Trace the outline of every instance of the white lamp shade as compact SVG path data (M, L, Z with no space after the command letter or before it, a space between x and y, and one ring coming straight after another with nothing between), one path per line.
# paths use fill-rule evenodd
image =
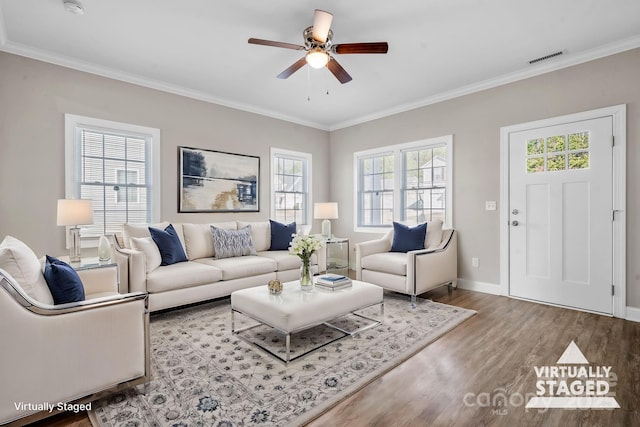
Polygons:
M324 203L314 203L314 219L338 219L338 204L335 202L328 202Z
M72 226L93 224L93 217L92 200L63 199L59 199L57 206L57 225L62 226Z

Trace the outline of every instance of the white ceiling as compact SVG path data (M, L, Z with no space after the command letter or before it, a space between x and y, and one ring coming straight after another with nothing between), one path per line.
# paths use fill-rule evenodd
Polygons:
M65 11L61 0L0 0L0 49L110 77L327 130L336 129L578 63L640 46L640 0L415 0L376 2L360 0L341 1L231 0L82 0L86 13L79 17ZM303 45L302 31L311 24L316 7L333 13L334 43L388 41L388 55L334 55L354 79L342 86L328 70L303 68L285 81L274 77L302 56L299 51L247 44L249 36ZM527 61L561 50L563 55L531 66Z

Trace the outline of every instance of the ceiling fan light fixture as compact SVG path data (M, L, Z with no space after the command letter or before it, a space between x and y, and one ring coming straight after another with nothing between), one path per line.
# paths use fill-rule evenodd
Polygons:
M306 58L307 63L313 68L319 69L325 67L329 60L329 55L321 49L314 49L307 53Z

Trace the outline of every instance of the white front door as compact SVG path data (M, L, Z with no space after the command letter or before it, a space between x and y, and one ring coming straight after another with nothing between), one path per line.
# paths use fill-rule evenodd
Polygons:
M517 297L608 314L612 314L613 254L613 156L612 142L613 122L611 116L519 131L509 134L509 295Z

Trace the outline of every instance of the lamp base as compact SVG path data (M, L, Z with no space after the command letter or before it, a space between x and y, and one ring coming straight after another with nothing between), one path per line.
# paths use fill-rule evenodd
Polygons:
M332 237L331 227L331 223L329 219L324 219L322 223L321 233L324 239L329 239Z
M79 263L81 260L81 252L80 231L80 227L72 227L69 229L70 237L70 256L69 258L71 263Z

